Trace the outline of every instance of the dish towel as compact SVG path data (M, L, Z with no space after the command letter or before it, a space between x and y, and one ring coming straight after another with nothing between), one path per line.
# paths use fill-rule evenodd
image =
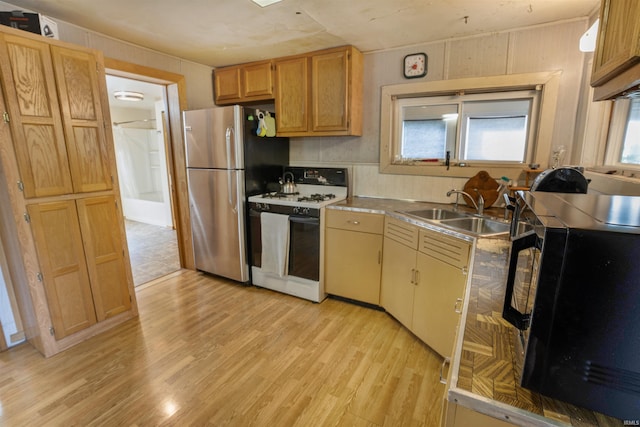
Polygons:
M287 215L264 212L260 213L262 250L261 261L261 269L266 272L278 274L281 278L287 274L288 266L289 244L289 216Z

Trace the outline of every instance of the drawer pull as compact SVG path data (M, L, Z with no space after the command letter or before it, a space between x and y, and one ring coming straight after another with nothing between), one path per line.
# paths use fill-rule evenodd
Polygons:
M450 359L449 357L445 357L441 365L440 372L440 380L439 378L440 383L445 384L447 383L446 377L444 377L443 372L444 374L444 369L445 365L450 364Z
M359 225L360 223L360 222L356 220L352 221L353 220L348 220L347 222L352 224L355 225Z
M457 298L455 303L454 306L454 311L459 314L463 313L462 312L462 305L463 299L461 298Z

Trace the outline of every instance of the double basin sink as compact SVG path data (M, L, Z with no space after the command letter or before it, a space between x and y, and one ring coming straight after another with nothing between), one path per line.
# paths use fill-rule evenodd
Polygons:
M498 220L472 214L449 209L439 208L430 208L421 210L403 211L400 213L419 218L430 222L434 222L453 230L479 237L488 237L501 235L509 233L510 227L510 223Z

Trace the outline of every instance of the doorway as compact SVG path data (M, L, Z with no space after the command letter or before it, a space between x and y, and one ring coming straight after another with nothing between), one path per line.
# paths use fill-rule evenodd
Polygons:
M169 179L168 148L166 89L164 85L117 76L107 75L107 86L119 184L134 285L138 286L181 269L177 235Z

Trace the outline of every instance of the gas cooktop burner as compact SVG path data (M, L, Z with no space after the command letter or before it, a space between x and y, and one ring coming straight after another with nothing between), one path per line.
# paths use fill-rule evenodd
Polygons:
M291 193L275 192L271 192L273 193L268 193L262 194L261 198L270 198L274 199L281 198L287 198L292 196L296 196L300 194L299 192Z
M311 194L311 195L298 198L298 201L303 202L305 201L318 202L324 201L332 199L336 197L335 194Z

